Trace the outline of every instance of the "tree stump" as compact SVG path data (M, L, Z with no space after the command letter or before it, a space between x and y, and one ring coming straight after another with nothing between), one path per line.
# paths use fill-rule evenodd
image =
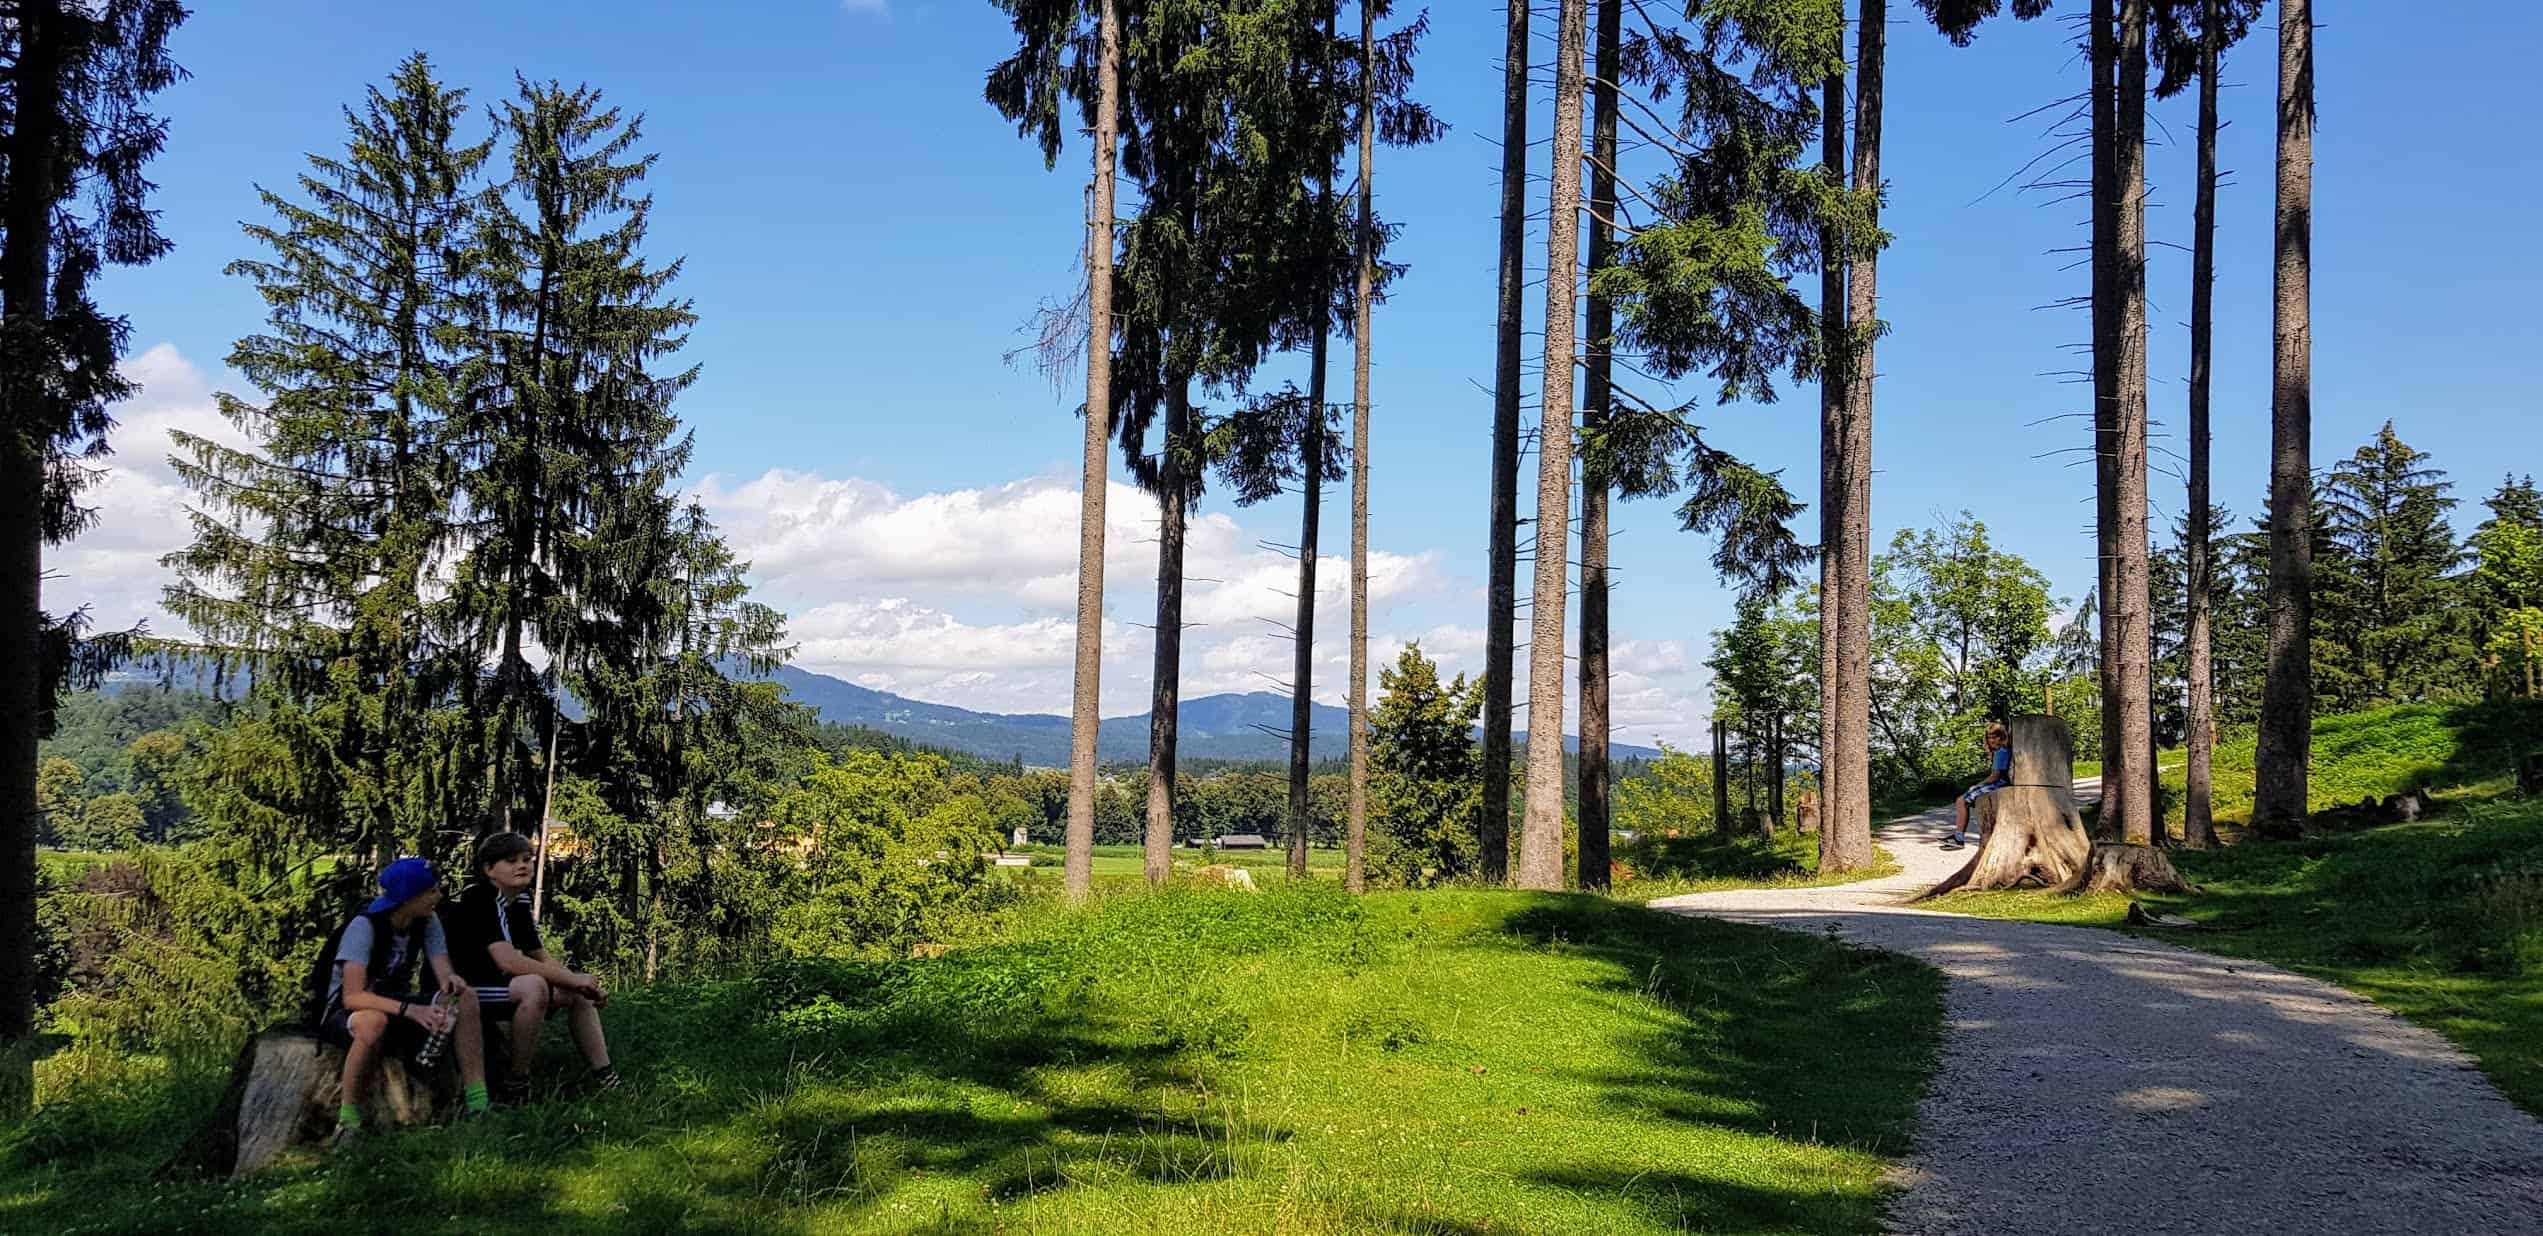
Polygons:
M1805 790L1796 797L1794 805L1795 828L1803 835L1814 835L1819 831L1820 815L1819 799L1815 792Z
M1953 891L2065 887L2085 871L2094 847L2086 833L2072 791L2072 738L2064 721L2048 716L2019 716L2009 722L2013 756L2010 786L1980 798L1972 815L1984 838L1965 867L1924 895L1929 898Z
M224 1097L209 1122L178 1153L170 1169L238 1178L260 1171L292 1145L321 1141L332 1132L340 1103L343 1050L319 1041L299 1026L279 1026L255 1036L241 1051ZM436 1123L458 1110L460 1085L455 1070L444 1066L417 1078L404 1062L383 1054L373 1072L368 1093L360 1104L369 1122L407 1125Z
M1751 835L1770 840L1775 836L1775 819L1769 812L1755 808L1749 808L1744 811L1744 823L1746 831Z
M2062 891L2072 893L2091 891L2189 893L2197 890L2180 877L2163 850L2150 845L2115 843L2101 843L2094 846L2084 869Z

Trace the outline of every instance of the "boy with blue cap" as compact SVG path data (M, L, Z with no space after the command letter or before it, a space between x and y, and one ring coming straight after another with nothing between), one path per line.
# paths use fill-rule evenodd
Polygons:
M467 982L452 968L443 929L435 912L443 896L431 864L422 858L402 858L379 873L380 894L341 928L321 958L330 975L314 1028L318 1037L345 1049L337 1144L360 1133L363 1118L358 1101L378 1053L385 1050L410 1061L435 1033L448 1028L461 1071L467 1114L473 1117L489 1110L476 998ZM423 978L430 973L429 990L449 997L445 1007L435 1007Z

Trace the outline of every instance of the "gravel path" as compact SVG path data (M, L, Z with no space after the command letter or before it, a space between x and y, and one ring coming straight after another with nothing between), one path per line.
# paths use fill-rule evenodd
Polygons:
M2384 1233L2543 1234L2543 1125L2506 1101L2453 1045L2342 989L2255 962L2221 958L2113 932L1921 912L1901 905L1955 870L1972 852L1937 849L1950 824L1948 811L1891 823L1878 836L1904 869L1897 877L1823 889L1749 890L1666 899L1653 908L1816 932L1831 924L1854 941L1920 958L1948 975L1945 1047L1889 1217L1892 1231L1913 1236L2183 1233L2355 1236Z

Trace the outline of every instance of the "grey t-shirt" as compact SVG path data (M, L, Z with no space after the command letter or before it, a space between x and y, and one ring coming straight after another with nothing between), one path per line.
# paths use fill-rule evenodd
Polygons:
M353 918L344 932L334 962L327 1001L331 1006L339 1002L342 991L344 967L347 962L369 963L375 944L373 921L367 914ZM430 958L448 956L446 937L438 915L426 918L425 945L427 964ZM392 942L387 969L395 970L403 958L408 936L402 935ZM419 965L409 985L411 990L425 990L429 985L419 981L423 975L423 967ZM381 976L371 975L374 982ZM405 994L382 992L387 995Z

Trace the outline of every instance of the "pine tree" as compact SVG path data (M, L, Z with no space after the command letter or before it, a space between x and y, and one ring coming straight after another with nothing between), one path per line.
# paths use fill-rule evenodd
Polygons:
M477 667L437 599L441 570L457 550L451 513L468 460L464 405L483 368L471 334L475 239L489 142L462 141L466 92L445 87L418 53L347 115L349 135L342 157L311 155L294 196L259 191L275 220L244 229L270 256L231 263L229 273L252 280L270 309L267 332L239 339L228 363L265 395L262 403L222 394L219 409L251 444L244 450L178 431L178 472L203 504L192 513L193 543L167 560L181 574L166 603L200 635L199 652L253 669L256 693L325 810L304 817L315 850L349 850L377 864L405 852L440 856L449 825L470 815L458 700ZM299 848L270 856L287 868Z
M2186 685L2184 744L2187 750L2184 813L2185 844L2195 848L2213 845L2212 762L2215 738L2213 593L2216 576L2212 543L2217 525L2211 495L2210 402L2215 256L2216 199L2221 177L2217 162L2221 60L2224 52L2246 35L2259 15L2262 0L2165 0L2156 7L2157 43L2163 68L2158 97L2171 97L2195 81L2198 93L2196 190L2193 222L2188 413L2188 508L2183 535L2184 598L2182 672Z
M2310 274L2312 133L2314 120L2314 62L2310 0L2281 0L2277 118L2271 482L2270 493L2269 647L2266 687L2256 747L2252 828L2266 838L2299 835L2307 815L2313 703L2309 662L2312 648L2312 510L2310 370Z
M1436 665L1415 645L1406 647L1393 667L1381 671L1381 698L1371 714L1371 807L1375 836L1370 858L1373 871L1393 883L1408 884L1450 880L1472 875L1480 862L1474 820L1480 798L1480 757L1473 734L1480 701L1478 686L1462 676L1443 684Z
M1483 804L1477 821L1483 879L1498 884L1508 878L1511 807L1512 723L1515 675L1518 497L1522 390L1528 128L1527 117L1530 62L1529 4L1506 3L1494 400L1489 482L1488 573L1483 718Z
M1064 876L1065 895L1080 901L1091 894L1091 865L1098 810L1097 743L1099 732L1104 553L1111 431L1116 162L1120 139L1122 38L1117 0L1094 0L1092 14L1074 0L1054 6L1035 0L998 0L1021 40L1019 53L991 69L985 90L986 100L1038 142L1047 167L1055 166L1060 145L1060 113L1072 95L1082 106L1093 147L1085 260L1088 272L1086 357L1087 397L1079 412L1083 423L1080 531L1071 726L1071 757ZM1084 27L1094 25L1090 50ZM1089 49L1096 63L1084 64Z
M1581 793L1577 863L1579 886L1587 891L1606 888L1610 878L1610 820L1609 507L1613 483L1596 452L1584 457L1582 473L1579 755ZM1587 261L1592 274L1587 311L1587 351L1582 402L1584 436L1602 437L1611 412L1614 351L1613 297L1601 291L1594 274L1612 264L1618 211L1616 181L1619 152L1617 113L1623 65L1621 0L1596 0L1596 65L1590 87L1592 114Z
M10 123L0 151L0 370L0 1041L22 1039L33 1031L36 933L35 788L38 743L61 683L122 644L83 647L84 612L55 619L43 612L43 548L76 534L90 515L75 502L90 474L81 461L104 455L109 407L133 391L115 367L128 341L125 319L107 314L91 298L91 282L106 265L144 265L165 253L142 172L164 143L165 122L145 109L150 98L182 75L168 52L168 38L188 14L177 0L16 0L0 20L0 111ZM0 1111L22 1107L31 1076L23 1070L0 1081Z
M607 578L634 552L627 520L638 495L660 495L685 464L690 448L670 404L696 377L695 367L663 370L696 319L688 303L669 294L682 264L652 265L643 255L653 200L640 189L655 156L636 153L642 122L605 103L596 88L524 81L499 118L509 149L511 179L491 207L481 238L492 313L482 332L494 379L468 425L481 453L460 490L472 547L456 568L456 593L477 655L495 666L477 710L492 717L483 740L494 826L518 830L535 785L535 727L554 718L548 695L573 658L607 657L608 627L627 619L602 607ZM532 670L524 648L532 639L548 652L547 673ZM645 518L667 520L671 512L657 499Z
M2374 440L2334 467L2324 482L2320 514L2334 553L2316 564L2318 672L2318 689L2331 708L2349 710L2392 702L2411 702L2468 687L2473 655L2455 572L2463 557L2447 517L2456 504L2443 471L2429 464L2427 455L2401 442L2388 421Z

